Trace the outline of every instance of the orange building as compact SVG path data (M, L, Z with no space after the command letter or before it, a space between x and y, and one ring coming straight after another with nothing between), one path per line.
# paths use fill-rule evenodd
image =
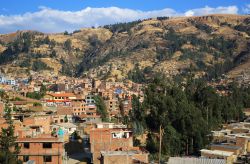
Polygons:
M133 140L132 131L128 130L130 129L122 128L116 128L118 129L112 128L98 128L90 130L90 149L93 156L93 162L96 163L100 163L99 158L100 160L101 155L101 151L106 151L125 150L129 150L129 148L133 147Z
M133 147L133 135L131 130L127 128L126 129L126 125L119 124L117 125L113 123L98 123L94 129L90 130L90 150L92 154L92 159L94 164L101 163L101 164L112 163L119 163L123 164L127 163L131 164L135 162L140 163L148 163L148 154L146 151L142 150L138 147Z
M41 136L34 138L19 138L17 141L21 149L19 154L18 157L21 161L25 162L33 160L37 164L49 163L50 164L61 164L63 163L63 159L65 152L64 153L63 140L60 138L58 138L46 135L42 136Z
M54 106L61 105L70 106L72 100L76 99L76 95L72 93L51 93L44 96L45 103L46 101L47 106Z
M4 115L4 103L0 101L0 115Z
M36 132L44 133L49 134L51 132L50 129L50 125L52 121L52 120L51 116L34 116L36 117L32 117L24 118L23 121L23 125L24 127L28 127L32 129L36 129Z

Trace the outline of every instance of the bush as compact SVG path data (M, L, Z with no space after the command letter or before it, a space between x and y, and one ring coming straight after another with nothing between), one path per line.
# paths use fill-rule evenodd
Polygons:
M72 41L69 39L67 39L64 44L64 48L68 51L71 51L72 47Z
M27 97L34 99L40 100L44 95L43 93L37 92L29 92L26 94L26 98ZM37 103L36 105L38 105ZM34 104L33 103L33 105L34 105Z
M119 23L112 25L105 25L104 28L108 29L112 32L114 33L117 32L129 32L130 29L143 21L139 20L137 21L135 21L127 23Z
M34 71L48 70L52 69L51 68L47 66L48 65L43 62L38 60L38 61L33 62L32 69Z
M36 102L32 104L34 105L32 106L37 107L42 106L42 104L37 102Z
M68 31L66 31L65 30L64 35L69 35Z
M22 67L30 67L31 65L30 61L31 63L30 59L26 59L28 60L23 60L20 64L19 66Z

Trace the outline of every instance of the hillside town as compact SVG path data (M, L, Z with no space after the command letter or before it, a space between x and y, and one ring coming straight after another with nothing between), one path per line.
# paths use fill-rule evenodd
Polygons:
M11 116L14 121L15 133L18 137L17 141L21 148L17 158L24 162L35 163L74 163L76 160L97 163L111 163L116 160L119 163L131 163L135 162L144 163L148 163L148 153L146 150L133 146L133 134L132 129L123 124L118 120L121 116L128 115L132 108L132 95L137 95L143 100L142 85L137 84L130 82L125 83L117 82L107 82L91 79L79 79L63 77L47 77L35 75L28 79L19 79L9 78L1 75L0 87L2 91L5 91L8 98L3 97L0 104L1 122L1 128L9 126L4 117L6 105L12 109ZM95 96L99 96L104 100L104 104L107 109L107 115L104 119L97 110L97 106L95 100ZM41 93L43 88L47 88L41 101L34 98L25 97L30 93ZM74 160L74 154L78 156Z
M204 1L188 0L164 1L158 0L148 1L110 0L106 1L84 0L71 1L67 0L54 1L38 0L14 0L3 2L0 7L0 164L250 164L250 2L236 0Z
M1 74L0 79L0 88L2 93L0 104L1 128L7 128L8 124L4 116L6 107L11 108L11 116L17 138L17 142L21 149L18 155L18 159L25 163L34 164L44 163L61 164L82 162L98 164L99 163L105 164L112 163L149 163L149 153L145 148L134 146L134 141L138 139L133 134L133 128L121 123L121 118L129 115L132 109L132 99L133 95L138 96L141 103L144 98L143 85L134 83L130 81L124 82L111 82L85 78L80 79L63 76L41 76L37 73L30 77L25 79L21 79L9 78ZM188 161L191 163L204 161L207 163L244 163L248 158L250 139L250 122L247 118L244 122L237 122L223 125L220 130L211 132L212 141L208 148L200 150L200 157L170 157L168 163L172 164L181 163ZM102 100L106 109L107 113L101 113L99 100ZM250 116L249 109L245 111L245 116ZM144 137L140 137L141 142L145 141L146 134ZM35 96L44 93L40 99Z

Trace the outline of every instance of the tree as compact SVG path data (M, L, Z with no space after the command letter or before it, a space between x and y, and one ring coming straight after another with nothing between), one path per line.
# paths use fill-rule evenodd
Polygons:
M65 30L64 35L69 35L68 31L66 31Z
M49 44L50 42L49 36L46 36L43 41L45 44Z
M101 115L102 120L104 121L108 121L109 119L108 120L108 115L105 103L102 97L98 95L96 96L94 96L95 103L97 108L97 114Z
M69 39L67 39L64 44L64 48L68 51L71 51L72 47L72 41Z
M144 83L146 81L145 76L143 72L139 67L137 64L134 69L135 70L130 70L128 73L128 79L132 80L133 82L140 83Z
M34 99L40 100L44 95L43 93L39 92L27 92L26 97L28 97Z
M144 129L146 129L148 133L148 137L146 147L147 149L153 156L157 154L159 149L159 127L165 130L162 137L162 143L161 152L163 157L181 155L199 155L199 150L209 144L210 140L209 135L211 130L218 129L221 124L233 120L242 120L242 108L248 106L247 99L249 102L249 92L247 88L241 89L232 85L229 95L225 96L218 94L215 89L210 86L207 86L203 79L194 79L191 75L183 84L183 81L174 82L167 79L162 76L154 78L144 90L144 103L139 103L137 99L133 97L133 108L130 115L130 120L133 124L134 133L141 133L143 123L145 119Z
M11 110L9 106L7 105L6 104L5 112L6 124L7 122L8 126L7 128L2 128L2 130L0 134L0 154L1 158L0 159L0 163L7 164L14 164L18 163L18 160L17 155L19 154L20 150L20 148L16 142L17 138L15 135L15 128L13 124L13 121L11 117Z
M35 102L33 104L34 107L41 107L43 105L41 103Z
M45 95L47 90L46 86L42 84L40 88L40 91L42 95Z
M45 63L39 60L35 61L34 61L32 66L32 70L34 71L49 70L52 68L48 67L49 66Z
M51 58L55 58L57 55L55 50L52 50L51 54L50 55Z
M89 36L88 40L91 46L95 47L101 44L101 41L99 40L97 35L95 34L91 36Z
M65 115L64 120L64 122L68 122L68 118L67 115Z
M132 111L130 113L131 123L132 121L133 133L136 135L140 135L144 133L145 127L146 126L145 123L145 114L143 106L139 100L139 98L137 96L133 95L132 98Z

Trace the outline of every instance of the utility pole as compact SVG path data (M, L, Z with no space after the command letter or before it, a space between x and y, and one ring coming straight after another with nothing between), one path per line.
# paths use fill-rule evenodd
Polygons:
M159 164L161 163L161 154L162 140L162 133L163 135L162 129L162 125L160 125L160 130L159 134L160 132L160 137L159 150Z
M206 107L207 119L207 126L208 124L208 117L209 119L208 112L208 107Z

